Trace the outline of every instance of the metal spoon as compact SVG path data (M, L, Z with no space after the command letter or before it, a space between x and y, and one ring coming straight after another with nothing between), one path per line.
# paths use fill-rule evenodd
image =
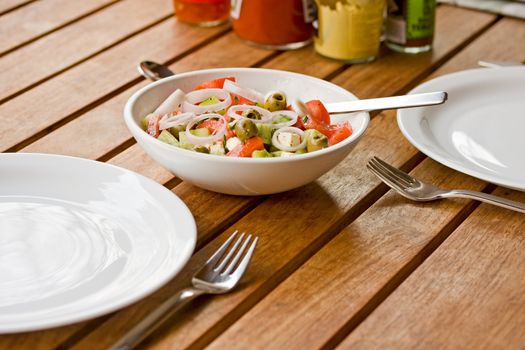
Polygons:
M408 108L435 105L441 104L445 102L447 98L447 92L431 92L417 94L398 96L350 101L344 102L328 103L324 104L327 110L331 114L337 114L366 111L393 109ZM175 74L164 65L151 61L143 61L137 67L139 72L148 79L155 81ZM298 100L298 107L306 111L304 104Z
M139 73L144 76L144 77L153 81L159 80L166 77L174 75L174 73L167 66L151 61L141 61L137 66Z

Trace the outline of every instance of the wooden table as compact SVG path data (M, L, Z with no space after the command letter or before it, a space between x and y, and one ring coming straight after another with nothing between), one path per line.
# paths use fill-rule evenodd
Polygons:
M65 154L107 162L131 169L158 181L182 198L193 212L198 226L198 246L183 272L151 296L117 312L82 323L38 332L0 336L1 349L45 349L54 348L97 349L106 347L186 283L205 258L235 229L258 233L261 241L242 285L229 295L199 298L143 343L143 348L280 349L341 348L364 349L479 349L524 349L525 343L525 215L467 200L450 200L421 204L407 200L387 189L364 165L374 154L419 177L448 188L468 188L525 201L525 193L500 188L449 169L419 153L399 132L393 111L374 115L368 131L353 152L342 163L315 182L294 191L265 197L236 197L207 192L177 179L149 158L133 140L122 121L123 104L134 91L148 83L134 69L140 60L148 59L166 63L177 72L213 67L241 66L274 68L295 71L332 81L363 98L401 94L425 80L438 75L475 67L479 59L525 61L525 21L447 6L439 6L434 51L417 55L403 55L386 51L372 64L348 66L319 57L311 47L289 52L276 52L245 46L227 26L204 29L177 23L169 0L41 0L1 0L0 5L0 150L7 152L39 152Z

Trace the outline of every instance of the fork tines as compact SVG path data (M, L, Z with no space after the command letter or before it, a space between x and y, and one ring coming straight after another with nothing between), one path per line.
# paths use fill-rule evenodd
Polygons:
M228 249L238 233L237 229L220 247L206 263L214 266L213 270L223 276L232 273L242 273L247 266L250 260L257 243L259 237L255 236L252 241L252 236L250 233L244 240L245 232L241 234L230 249ZM232 271L238 262L251 240L251 244L243 258L237 267L235 271ZM232 256L236 251L236 255L232 257Z
M383 181L395 189L401 190L401 191L413 185L417 182L413 177L402 171L392 166L379 158L374 156L375 157L371 158L367 164L367 168Z

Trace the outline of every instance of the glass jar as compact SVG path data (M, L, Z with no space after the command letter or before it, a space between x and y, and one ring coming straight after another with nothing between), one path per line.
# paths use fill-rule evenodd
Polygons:
M394 0L390 6L386 24L386 45L390 48L395 51L406 53L415 53L431 51L434 33L436 0Z
M176 17L181 21L187 23L207 27L218 25L226 22L229 20L230 6L230 0L173 0Z
M379 53L380 41L383 23L386 0L316 0L318 14L317 27L317 32L314 40L316 52L324 56L349 63L358 63L369 62L375 59Z
M314 19L314 14L315 10L312 1L304 0L234 0L232 3L231 14L233 21L233 28L236 34L242 39L247 42L261 47L280 50L295 49L309 44L312 40L313 30L311 23Z

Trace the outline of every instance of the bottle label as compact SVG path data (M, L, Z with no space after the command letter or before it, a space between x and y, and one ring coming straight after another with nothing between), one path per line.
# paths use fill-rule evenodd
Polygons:
M231 0L231 7L230 14L233 19L239 19L242 5L242 0Z
M386 22L386 36L388 41L399 44L406 44L406 24L405 20L401 17L388 16Z
M406 16L407 23L406 24L406 34L408 39L415 39L432 37L434 29L435 7L435 0L426 0L422 1L407 1Z
M314 2L314 0L302 0L303 6L303 14L305 23L311 23L315 21L317 17L317 13L316 6Z

